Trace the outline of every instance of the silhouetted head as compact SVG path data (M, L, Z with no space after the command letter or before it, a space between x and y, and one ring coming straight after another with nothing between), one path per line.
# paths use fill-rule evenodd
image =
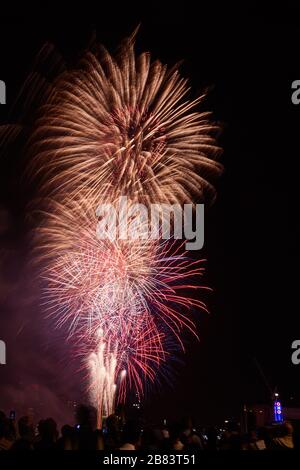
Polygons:
M12 421L5 417L0 420L0 438L11 439L15 437L15 433Z
M123 431L123 439L122 439L124 443L129 443L133 445L135 445L139 444L141 437L141 429L139 425L136 421L128 421L125 425Z
M57 425L55 421L51 418L47 418L46 420L40 421L39 426L39 432L42 438L51 441L55 442L58 436Z
M67 424L63 426L62 426L61 430L61 434L63 438L71 438L73 436L74 432L74 428L71 426Z
M119 419L117 415L115 414L111 414L111 415L107 417L106 422L106 426L108 430L108 432L113 432L119 430Z
M193 426L193 421L191 417L189 416L185 416L182 420L181 422L182 430L192 430Z
M25 438L33 438L34 436L34 429L32 421L29 416L22 416L18 421L18 429L20 437Z
M281 431L283 436L291 436L293 433L293 426L290 421L286 421L282 426L282 427Z

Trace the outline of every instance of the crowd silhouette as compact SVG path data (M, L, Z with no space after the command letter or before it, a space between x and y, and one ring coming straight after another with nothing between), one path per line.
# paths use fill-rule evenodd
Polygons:
M172 451L233 450L247 450L251 451L260 450L289 450L299 447L299 437L291 422L285 422L280 425L258 428L242 434L238 423L228 423L225 430L214 427L195 429L192 419L188 418L166 425L148 425L139 420L125 420L124 415L116 413L107 417L101 430L96 429L96 410L91 406L79 405L76 411L76 426L65 424L59 432L57 424L53 418L41 419L36 426L30 416L23 416L16 422L0 410L0 451L35 450L105 450L109 451L120 450L142 450L151 452L160 451Z

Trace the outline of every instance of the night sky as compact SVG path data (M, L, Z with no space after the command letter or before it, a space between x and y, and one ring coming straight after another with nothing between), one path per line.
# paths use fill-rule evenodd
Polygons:
M189 78L195 95L207 86L211 89L203 109L212 110L214 118L223 128L219 141L224 150L222 161L226 170L217 183L218 197L213 207L207 210L205 221L205 247L198 255L207 259L205 282L215 290L205 297L211 314L199 314L200 343L191 340L182 364L176 364L172 389L163 383L160 390L152 391L145 403L145 412L158 418L192 414L201 423L217 423L231 417L238 417L242 403L266 403L270 399L268 390L254 364L254 357L258 361L272 389L277 386L284 405L300 402L299 367L291 364L291 343L300 336L298 297L299 231L298 178L300 107L291 103L291 82L300 78L298 51L300 36L299 11L291 6L283 10L254 7L235 9L200 1L198 10L194 9L194 2L186 1L179 6L161 7L165 2L151 2L149 9L132 6L104 9L100 6L65 14L49 2L35 16L25 11L0 15L0 79L6 81L8 105L0 107L1 122L7 122L9 109L31 68L36 54L46 41L51 41L71 64L94 34L110 51L141 22L137 40L137 51L150 50L152 57L170 65L182 60L181 74ZM32 383L41 390L53 413L60 408L60 401L81 397L80 374L76 374L76 364L70 365L69 348L64 342L62 332L55 332L44 318L29 252L28 220L25 216L31 190L21 176L25 165L21 152L17 148L14 154L1 161L0 184L0 231L1 247L0 270L0 338L7 343L7 366L0 366L0 409L16 406L20 391L27 390L28 399L32 394Z

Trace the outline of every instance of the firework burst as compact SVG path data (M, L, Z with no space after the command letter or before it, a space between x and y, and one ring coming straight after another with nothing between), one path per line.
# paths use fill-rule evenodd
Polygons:
M112 201L123 195L141 203L176 203L193 202L195 195L207 201L216 195L211 181L221 172L221 166L216 160L220 152L213 135L219 128L210 121L210 113L197 111L197 106L205 99L205 94L193 100L188 99L190 89L185 78L180 77L177 67L169 69L158 61L151 62L148 52L135 57L133 36L124 43L116 57L112 57L102 46L98 54L86 53L76 69L63 73L57 80L54 90L41 110L29 143L30 152L34 155L33 170L35 177L42 175L41 190L52 197L65 195L69 198L85 199L94 207L100 201Z
M203 260L193 261L184 253L183 244L170 240L101 238L97 236L97 206L106 203L116 204L120 197L127 196L132 203L155 204L178 204L193 203L195 199L211 202L215 199L214 179L223 169L218 161L220 150L213 135L220 129L211 120L211 113L198 111L205 94L191 100L188 81L180 76L178 67L169 68L157 60L152 62L147 52L136 56L134 50L135 34L123 42L116 56L111 56L102 46L85 53L75 68L69 69L55 64L56 77L51 86L45 88L45 81L29 94L38 97L38 113L26 144L31 160L27 172L38 188L38 201L43 203L44 211L39 210L39 227L36 231L36 248L46 284L44 302L49 316L55 319L56 327L64 327L75 342L77 352L84 356L90 375L89 393L98 410L98 426L103 414L112 413L116 401L125 401L127 388L135 389L141 397L146 381L154 382L170 355L170 338L184 350L182 335L187 330L197 337L194 311L206 310L205 304L194 297L193 290L205 288L198 283L203 271ZM4 131L3 143L20 133L19 126Z

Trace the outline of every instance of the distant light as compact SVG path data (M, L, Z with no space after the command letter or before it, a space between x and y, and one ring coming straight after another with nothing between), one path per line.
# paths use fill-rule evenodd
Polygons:
M276 400L275 402L274 400L274 421L277 422L282 422L283 420L282 409L280 401Z
M277 393L274 394L276 398L277 397L280 395Z
M228 423L230 422L227 420L224 421L226 425Z

